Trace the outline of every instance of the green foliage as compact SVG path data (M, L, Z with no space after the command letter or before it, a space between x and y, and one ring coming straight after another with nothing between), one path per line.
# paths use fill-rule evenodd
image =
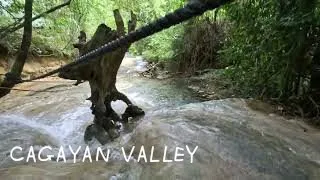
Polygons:
M167 2L160 0L149 0L145 1L139 0L132 1L124 0L72 0L70 7L65 7L38 20L33 23L34 31L33 36L32 49L41 50L41 52L47 52L47 49L51 49L51 51L59 54L65 54L72 55L75 51L72 44L77 41L77 37L81 29L87 33L89 38L93 34L100 23L104 23L115 29L115 24L113 14L113 9L120 9L121 13L127 21L130 17L130 11L133 11L138 17L138 26L144 25L174 9L183 5L183 0ZM171 37L180 32L179 30L171 29L164 33L160 33L154 37L138 43L132 49L133 52L138 52L142 53L140 47L146 47L143 54L152 59L168 59L170 56L170 45L172 41ZM12 23L17 22L21 22L23 15L24 0L11 0L5 4L1 4L0 11L0 30ZM34 15L38 14L59 4L64 2L61 0L54 0L48 1L44 0L34 1ZM12 42L13 36L22 38L21 30L16 33L8 36L5 41L10 43L14 53L19 47L20 40L17 37L18 42ZM162 53L167 51L167 55Z
M133 45L131 49L131 51L137 54L144 56L147 60L152 61L166 61L171 60L174 55L174 51L176 51L172 48L172 44L176 42L180 37L183 31L183 27L184 26L181 25L174 27L159 33L155 35Z
M65 54L70 55L72 51L71 43L71 39L77 39L74 35L77 25L72 17L73 12L69 8L65 7L33 22L33 34L32 43L30 51L43 54L50 55L60 55ZM10 28L9 24L15 23L19 24L23 22L23 18L24 14L23 10L24 6L24 1L16 0L6 1L7 3L1 7L0 12L1 12L0 29ZM8 35L5 39L1 40L3 44L7 44L12 54L16 53L20 46L22 35L22 28L20 30ZM33 9L33 14L36 15L41 13L57 5L58 5L64 2L59 0L50 1L40 0L34 2ZM1 21L4 19L9 19L5 22Z
M299 67L305 67L309 66L310 62L305 56L312 46L312 41L311 34L319 24L319 19L315 13L317 1L315 0L310 1L300 0L273 0L269 1L259 0L242 0L227 7L227 19L233 23L230 32L227 44L222 52L224 59L233 65L228 71L227 75L229 75L243 92L249 95L259 95L264 92L267 96L280 97L288 97L294 95L300 87L297 82L303 80L298 78L307 74L307 68L299 69Z
M134 44L130 50L132 52L144 56L147 60L152 61L166 61L172 59L174 52L172 45L183 32L183 25L179 25L168 29L144 40L138 42ZM132 11L137 14L138 22L138 26L141 26L151 22L156 19L163 16L169 12L171 12L180 7L184 5L184 0L173 1L151 0L136 0L132 1L124 0L114 0L115 7L128 11Z

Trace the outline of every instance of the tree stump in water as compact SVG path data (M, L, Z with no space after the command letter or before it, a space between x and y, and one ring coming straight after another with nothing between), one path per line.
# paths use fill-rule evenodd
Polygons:
M117 50L99 57L89 63L81 64L64 71L58 75L63 78L80 81L89 81L91 92L91 97L87 100L91 100L92 104L91 110L95 116L94 120L94 124L88 127L85 134L85 139L89 140L94 136L100 141L98 135L93 135L102 130L102 129L106 131L112 140L113 139L119 137L118 127L116 127L116 122L120 121L127 122L129 117L136 117L144 114L143 110L133 104L127 97L127 96L117 90L116 85L116 78L118 70L127 51L130 45L118 49ZM75 44L74 47L79 49L80 56L85 54L103 45L116 39L121 36L125 35L125 29L123 20L120 14L119 10L114 10L114 14L117 30L113 30L104 24L99 25L91 40L87 42L83 37L87 36L82 31L79 39L79 43ZM121 100L128 105L126 111L122 117L118 116L111 106L111 101ZM131 12L131 19L128 23L128 32L135 30L136 26L136 15Z

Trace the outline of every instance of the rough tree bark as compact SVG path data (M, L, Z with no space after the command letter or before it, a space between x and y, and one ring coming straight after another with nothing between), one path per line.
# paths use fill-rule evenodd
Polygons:
M122 93L117 90L116 85L116 78L118 70L127 51L130 45L123 47L105 55L97 58L92 62L76 66L60 73L59 76L63 78L75 80L89 81L91 92L91 96L89 99L93 103L91 108L95 116L94 125L88 127L86 132L85 139L91 139L93 135L90 134L103 129L104 129L112 139L118 137L119 133L116 126L117 121L127 122L129 117L136 117L144 114L143 110L136 106ZM114 10L114 16L117 28L117 31L113 30L104 24L99 25L91 40L85 43L81 42L74 45L80 52L80 56L118 38L119 37L125 35L125 29L123 20L120 14L119 10ZM121 100L126 103L128 106L125 113L120 118L111 107L111 101ZM131 12L131 19L128 23L128 28L129 32L135 30L136 26L136 15Z
M78 43L74 44L73 45L75 49L76 47L79 51L79 56L83 50L81 49L85 46L86 42L86 38L87 40L86 33L84 31L80 31L80 36L78 38ZM81 80L77 80L77 82L73 85L77 86L85 81Z
M33 0L25 0L25 9L24 7L25 15L24 28L23 37L20 50L19 51L15 61L9 73L7 73L4 80L1 84L0 87L2 87L2 89L0 89L0 97L2 97L6 95L10 92L10 88L11 88L15 85L17 81L21 79L21 75L23 68L24 65L28 55L29 48L31 44L32 36L32 10Z
M25 20L23 23L19 24L15 24L15 23L8 26L7 27L9 28L5 28L5 30L1 32L0 33L0 39L2 39L7 36L7 35L16 31L22 28L23 26L24 28ZM31 19L31 21L34 21L40 18L45 16L46 15L55 11L63 7L70 5L71 1L72 0L69 0L64 3L56 6L36 16Z

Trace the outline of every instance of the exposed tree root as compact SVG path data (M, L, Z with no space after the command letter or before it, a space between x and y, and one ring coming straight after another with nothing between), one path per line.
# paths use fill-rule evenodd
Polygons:
M132 104L128 97L116 89L116 78L118 70L125 55L129 47L128 46L96 58L93 62L76 66L60 73L59 76L63 78L81 81L89 81L91 92L91 96L88 100L92 101L92 107L91 105L92 112L95 116L94 120L94 124L88 127L85 134L85 139L89 140L94 136L101 144L105 143L102 130L108 133L109 137L112 139L119 137L117 122L128 122L129 117L136 117L144 114L144 111L138 107ZM124 35L125 35L125 29L123 20L118 10L114 10L114 15L117 27L117 31L112 30L104 24L99 25L94 35L90 41L86 42L85 38L86 36L83 31L79 37L79 42L73 46L79 49L80 55L82 55ZM111 102L120 100L126 103L128 107L124 114L120 117L111 107ZM131 12L131 19L128 24L128 30L133 31L136 26L136 16Z

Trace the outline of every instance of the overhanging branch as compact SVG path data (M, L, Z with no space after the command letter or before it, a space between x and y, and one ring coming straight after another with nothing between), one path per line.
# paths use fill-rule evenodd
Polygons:
M4 31L0 33L0 39L2 39L7 36L7 35L16 31L24 27L24 22L21 23L16 25L14 24L10 24L12 25L6 26L9 28L5 28L5 30ZM70 4L72 0L68 0L68 1L64 3L54 7L36 16L32 18L32 21L34 21L40 18L45 16L46 15L55 11L62 8L63 7L70 5Z

